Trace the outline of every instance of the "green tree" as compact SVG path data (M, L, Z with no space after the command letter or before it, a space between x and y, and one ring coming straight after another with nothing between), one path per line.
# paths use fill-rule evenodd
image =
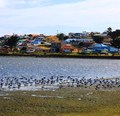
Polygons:
M104 38L101 36L97 35L93 35L92 37L95 42L98 43L103 43Z
M113 46L117 48L120 48L120 30L115 30L117 31L109 32L108 34L112 39L111 43L112 45Z
M111 43L112 45L113 46L117 48L120 48L120 37L113 39Z
M16 47L18 40L18 36L16 35L12 35L6 42L5 44L7 45L12 49L14 47Z
M57 33L57 37L60 39L58 40L64 40L65 35L62 33L58 34Z
M117 31L109 32L108 35L113 39L118 38L120 35L120 30L115 30Z
M68 39L70 37L68 36L64 36L64 40Z
M112 32L112 28L110 27L108 27L107 30L108 33Z
M27 49L26 47L23 47L21 50L22 53L25 53Z
M0 46L4 46L5 45L5 41L4 37L0 37L0 42L1 40L0 45Z

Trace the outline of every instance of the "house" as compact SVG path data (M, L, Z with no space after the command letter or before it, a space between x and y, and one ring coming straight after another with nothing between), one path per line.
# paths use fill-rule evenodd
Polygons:
M6 45L4 46L0 46L0 53L7 53L11 51L10 47Z
M28 44L27 43L27 39L21 39L19 41L18 39L17 45L19 46Z
M27 53L31 53L35 52L36 48L33 46L28 46L26 50Z
M17 42L17 46L18 50L20 50L26 47L31 46L31 40L26 39L22 39Z
M97 44L93 45L93 51L100 53L103 51L106 51L110 53L117 53L118 51L118 49L111 46L100 43L101 44Z
M118 53L119 50L116 48L110 46L109 51L111 53Z
M43 41L43 40L38 38L38 39L33 40L31 43L32 45L36 46L40 45Z
M35 51L37 52L41 52L48 53L52 50L51 49L50 45L40 44L42 45L37 46Z
M71 41L82 42L93 42L93 39L89 39L85 38L81 39L71 38L69 38L65 40L66 43L70 43Z
M51 45L51 52L60 52L61 44L61 42L52 42Z
M80 45L80 43L84 43L84 46L87 47L91 45L92 43L93 45L93 39L89 39L85 38L81 39L71 38L69 38L65 40L66 45L67 44L70 44L74 46L79 47Z
M72 38L78 38L76 39L82 38L82 33L71 33L73 32L69 33L69 37Z
M70 44L65 44L61 46L61 52L70 53L74 50L74 46L73 46Z

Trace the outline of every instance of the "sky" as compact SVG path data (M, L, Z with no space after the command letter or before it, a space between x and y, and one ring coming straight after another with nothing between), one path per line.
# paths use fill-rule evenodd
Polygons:
M63 33L67 34L70 32L81 32L85 31L90 32L101 32L105 31L110 26L113 30L120 29L120 14L119 16L120 10L120 0L0 0L0 36L8 34L14 34L12 33L19 34L38 34L55 35L58 33Z

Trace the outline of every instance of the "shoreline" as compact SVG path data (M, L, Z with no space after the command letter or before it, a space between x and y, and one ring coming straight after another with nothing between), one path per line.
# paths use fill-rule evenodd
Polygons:
M29 54L6 54L2 53L4 54L0 54L0 56L10 56L23 57L36 57L40 58L38 57L43 58L79 58L92 59L120 59L120 56L115 56L101 55L102 56L98 55L78 55L64 54L47 54L43 55Z

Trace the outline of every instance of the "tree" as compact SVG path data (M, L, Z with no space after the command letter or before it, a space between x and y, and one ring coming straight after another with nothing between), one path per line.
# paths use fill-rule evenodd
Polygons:
M93 35L92 37L95 42L98 43L103 43L104 38L101 36L97 35Z
M21 50L21 52L26 52L27 48L25 47L24 46Z
M120 30L115 30L117 31L109 32L108 34L112 39L111 43L112 45L113 46L117 48L120 48Z
M65 35L62 33L61 33L56 36L60 39L58 40L64 40Z
M27 35L30 37L32 37L32 34Z
M0 42L1 40L0 45L0 46L4 46L5 45L5 41L4 37L0 37Z
M14 47L16 47L18 40L18 36L16 35L12 35L6 42L5 44L7 45L12 49Z
M120 48L120 37L113 39L111 43L112 45L113 46L117 48Z
M108 33L112 32L112 28L110 27L108 27L107 30Z
M80 42L79 45L80 48L84 47L84 42Z
M108 35L113 39L118 38L120 35L120 30L115 30L117 31L109 32Z
M68 36L64 36L64 40L68 39L70 37Z

